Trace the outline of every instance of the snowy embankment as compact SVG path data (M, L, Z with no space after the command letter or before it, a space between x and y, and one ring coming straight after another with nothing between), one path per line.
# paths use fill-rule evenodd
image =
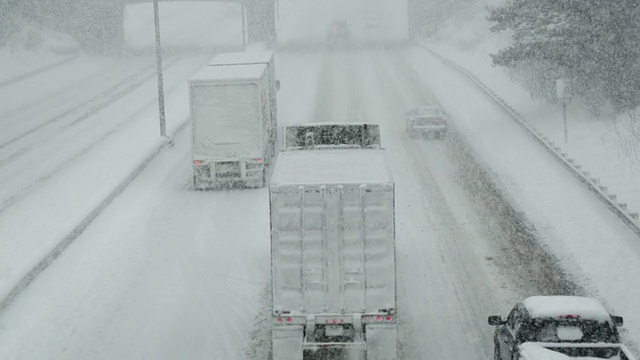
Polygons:
M517 208L529 218L543 246L560 259L565 269L589 295L600 298L612 312L625 318L625 328L628 332L627 340L637 346L636 339L640 338L640 315L637 311L637 299L640 294L640 280L634 275L640 268L640 242L637 236L579 181L571 176L565 168L554 160L548 152L504 114L503 110L493 103L466 78L450 68L424 50L415 48L408 55L414 67L421 76L422 80L434 93L442 105L452 115L452 122L458 131L474 150L479 160L496 176L496 180Z
M81 50L77 42L69 36L31 25L25 25L9 37L3 47L0 48L0 85L6 84L19 79L25 75L40 70L44 70L49 68L76 56Z
M491 25L486 19L486 12L483 7L476 5L464 13L446 22L441 30L431 38L423 41L430 49L466 68L491 88L508 103L517 109L529 122L555 143L603 185L607 187L609 193L617 196L617 202L627 204L630 212L635 213L640 212L640 182L636 180L640 175L640 133L635 122L638 113L630 113L616 117L605 115L598 117L588 112L587 106L576 101L567 106L568 142L564 142L564 128L561 104L552 104L542 100L533 99L523 87L510 79L504 68L492 66L490 55L509 45L509 35L492 33L489 29Z
M87 129L82 139L96 138L95 142L69 162L69 166L56 170L56 174L37 184L20 184L28 187L28 192L7 202L21 200L0 217L0 227L3 235L0 240L3 250L0 254L0 308L6 306L18 292L54 260L129 183L168 141L159 136L157 93L155 78L151 78L121 102L110 105L91 117L98 120L96 125ZM74 49L75 42L67 36L24 24L24 31L11 37L6 46L0 49L0 61L3 65L0 74L10 78L30 73L64 60L61 49ZM202 4L194 9L190 4L172 4L169 12L164 11L166 21L164 34L167 46L184 39L178 22L172 25L170 19L187 18L193 21L199 15L199 29L204 35L192 41L191 45L201 45L205 50L216 44L223 46L240 43L237 15L223 4ZM188 117L188 100L186 79L211 58L206 55L175 61L166 61L164 81L167 135L171 137L185 124ZM146 47L150 40L148 28L154 26L139 12L129 10L127 21L138 24L137 33L129 34L130 46ZM77 81L78 74L93 69L89 56L82 57L72 66L56 69L56 75L71 82ZM21 91L32 96L34 92L21 90L41 78L33 78L14 85L4 91ZM61 156L71 156L73 146L82 142L76 141L59 148L54 154ZM46 79L39 90L55 87L57 83ZM101 85L87 83L76 85L97 88L103 85L98 77L92 79ZM112 65L126 67L128 59L115 59ZM4 133L9 137L14 136L15 128ZM108 127L119 123L117 132ZM222 6L231 13L219 11ZM125 22L125 29L133 28ZM50 112L54 115L58 110L54 108ZM5 103L9 110L12 103ZM211 24L212 16L217 20Z
M414 50L410 56L416 69L453 117L455 125L477 153L477 155L496 176L507 194L515 204L531 221L542 244L561 260L567 270L589 294L603 300L611 311L625 317L626 339L637 348L640 335L640 316L637 311L637 299L640 294L640 280L634 275L640 268L640 240L579 181L566 176L568 172L559 163L554 164L547 152L512 121L508 119L498 105L486 101L489 97L474 89L471 81L422 50ZM490 34L483 12L477 11L467 18L451 20L434 38L423 42L431 49L465 67L476 75L579 163L618 196L618 201L628 203L631 211L640 209L640 184L637 180L637 171L640 164L633 155L633 150L639 144L620 143L620 128L611 126L608 122L589 119L578 105L569 107L569 143L563 144L562 115L560 107L535 101L517 84L513 83L499 68L492 67L489 54L506 45L507 39Z

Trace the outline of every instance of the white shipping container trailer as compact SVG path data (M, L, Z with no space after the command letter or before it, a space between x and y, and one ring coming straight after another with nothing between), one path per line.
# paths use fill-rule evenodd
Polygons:
M280 87L280 81L276 80L274 53L270 51L263 52L251 52L229 53L224 53L216 55L212 61L207 66L247 65L265 64L268 68L268 79L270 86L271 112L273 143L277 142L277 98L276 94Z
M271 226L273 359L300 359L308 355L318 355L330 358L369 359L397 359L397 345L394 198L394 183L385 159L385 151L380 149L351 149L347 150L294 150L280 153L269 187Z
M266 65L248 65L246 66L220 66L204 67L189 79L190 110L193 127L193 149L192 158L194 186L198 189L215 188L227 186L241 186L259 187L265 185L265 168L272 160L275 143L273 142L268 70Z

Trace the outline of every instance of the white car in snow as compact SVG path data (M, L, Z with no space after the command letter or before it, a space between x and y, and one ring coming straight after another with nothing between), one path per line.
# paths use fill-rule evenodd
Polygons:
M418 137L418 135L428 135L433 134L435 137L440 139L444 137L448 129L446 113L436 107L424 105L415 108L406 113L405 114L406 130L409 137L413 139Z

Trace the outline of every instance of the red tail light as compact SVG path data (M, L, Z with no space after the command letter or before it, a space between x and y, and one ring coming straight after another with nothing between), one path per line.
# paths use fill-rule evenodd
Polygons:
M580 316L578 315L560 315L562 316L558 316L562 319L574 319L579 320L580 318Z
M258 158L257 161L258 163L262 163L262 158Z
M382 321L383 320L383 316L382 315L378 315L377 317L377 321Z
M193 160L193 164L196 165L202 165L206 162L203 160Z

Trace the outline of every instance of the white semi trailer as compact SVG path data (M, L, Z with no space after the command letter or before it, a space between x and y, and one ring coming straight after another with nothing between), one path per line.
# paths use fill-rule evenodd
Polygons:
M266 166L271 163L274 152L274 129L271 114L270 86L267 64L241 66L206 66L189 79L190 110L193 127L193 147L192 160L194 188L201 189L227 187L264 187Z
M272 277L272 339L274 360L295 359L311 356L323 358L378 359L397 359L396 279L395 262L394 184L385 158L385 151L380 148L378 126L362 124L353 124L343 127L333 124L285 128L285 151L279 154L269 188L270 204Z

